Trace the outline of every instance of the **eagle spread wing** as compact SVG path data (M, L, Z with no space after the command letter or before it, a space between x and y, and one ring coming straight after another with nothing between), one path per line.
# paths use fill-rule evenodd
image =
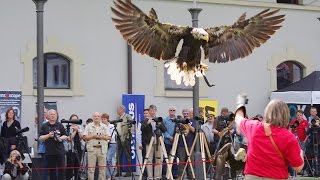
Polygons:
M136 6L129 0L113 0L115 8L111 7L112 12L118 17L112 19L115 24L116 28L120 31L125 40L127 40L130 45L133 46L134 50L142 54L146 54L156 59L161 60L167 60L171 59L175 57L176 49L179 42L182 38L188 31L190 27L184 27L161 23L158 20L157 14L153 8L149 11L149 16L144 13Z
M279 10L271 11L267 9L249 19L245 19L245 14L239 17L235 24L228 26L224 26L204 29L178 26L159 22L157 15L153 7L147 15L143 12L129 0L114 0L114 7L110 7L116 17L111 18L124 38L138 53L145 54L159 60L173 60L166 64L168 68L168 75L180 85L182 80L186 86L195 84L195 76L201 77L205 73L209 67L201 62L201 46L204 50L205 58L209 58L209 62L225 62L245 57L252 53L253 49L266 42L275 31L280 28L279 24L284 20L284 15L275 15ZM176 55L176 50L179 43L183 38L183 44L177 58Z
M273 16L280 10L275 10L271 11L267 9L248 19L245 19L245 13L237 20L237 22L230 26L223 26L205 29L209 35L209 41L205 47L204 46L206 59L208 57L210 62L226 62L240 58L245 57L252 53L252 50L257 47L266 42L274 32L282 26L278 25L284 20L284 15L279 15Z

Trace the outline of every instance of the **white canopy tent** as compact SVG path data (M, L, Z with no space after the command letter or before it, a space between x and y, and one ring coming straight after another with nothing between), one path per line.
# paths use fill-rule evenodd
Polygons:
M298 104L320 104L320 71L315 71L299 81L296 82L285 88L272 92L271 95L270 99L278 99L283 101L287 103Z

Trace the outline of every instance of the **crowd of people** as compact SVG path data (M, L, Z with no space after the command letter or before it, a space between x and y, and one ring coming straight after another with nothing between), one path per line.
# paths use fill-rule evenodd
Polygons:
M271 101L266 108L264 117L258 114L249 120L244 108L239 108L235 113L235 125L233 113L226 107L222 108L220 115L216 117L213 112L205 112L203 108L199 108L199 116L194 117L192 108L183 109L180 116L175 107L169 107L167 115L163 118L157 115L157 107L153 104L144 110L144 117L142 121L136 124L130 115L126 113L126 108L120 104L117 108L118 119L110 122L108 113L95 112L87 121L85 126L80 126L79 117L73 113L68 120L61 123L58 119L58 112L53 109L44 109L44 115L39 134L36 138L39 142L38 153L42 157L41 164L41 179L60 180L79 180L84 176L89 180L102 180L106 179L111 180L121 176L126 177L134 175L131 170L132 156L132 133L136 134L137 151L141 151L145 170L142 174L143 179L154 180L167 179L171 176L175 179L183 179L185 173L188 179L196 179L193 169L194 164L184 163L189 162L197 131L196 126L196 120L200 123L210 150L211 155L216 154L226 142L227 138L221 137L229 136L234 144L232 153L236 154L238 149L243 148L247 150L246 166L244 173L247 179L254 179L258 177L278 178L282 179L288 177L288 169L298 171L303 169L310 175L314 175L314 159L320 154L314 150L315 140L320 138L314 135L319 125L319 119L316 108L312 107L310 111L311 116L304 120L303 111L298 109L296 119L289 121L289 114L283 102ZM24 180L29 178L27 166L22 162L21 153L17 147L16 130L21 128L19 122L15 120L15 113L13 109L8 109L6 113L6 119L1 129L1 137L7 139L5 149L1 154L0 159L5 165L5 170L2 177L3 180L16 179ZM268 171L260 171L261 167L273 166L279 168ZM274 142L263 144L271 137L266 132L271 131ZM312 167L304 166L303 159L309 163ZM168 159L173 159L173 165L167 165ZM269 173L277 175L271 177ZM205 116L207 120L203 122ZM207 157L209 161L211 157Z

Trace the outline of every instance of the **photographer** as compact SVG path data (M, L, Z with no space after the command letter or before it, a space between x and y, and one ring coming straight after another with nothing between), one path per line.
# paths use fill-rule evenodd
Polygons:
M65 129L61 123L57 121L58 117L56 110L52 109L51 108L48 112L48 122L44 123L41 128L39 140L44 141L45 141L45 146L46 150L45 155L47 159L48 163L49 172L50 180L64 180L65 178L65 170L63 169L65 166L65 149L63 143L63 141L67 139L66 133ZM59 168L58 170L55 168Z
M65 149L66 149L67 168L68 167L76 167L74 168L70 168L66 169L66 180L71 180L74 176L74 180L79 180L80 178L78 175L78 167L80 166L82 155L82 144L81 140L83 135L80 126L74 123L70 124L67 124L67 134L68 136ZM75 114L72 114L69 119L69 121L73 121L75 122L79 121L79 117ZM60 122L64 123L63 121Z
M225 134L223 133L219 133L223 130L228 126L231 121L229 117L230 114L228 108L224 107L221 109L221 113L220 116L218 116L217 120L214 121L213 130L215 136L214 137L214 143L215 148L220 148L218 147L218 143L221 137L219 137ZM220 146L225 144L225 140L224 137L221 141ZM231 135L234 132L230 132ZM231 131L233 131L232 129Z
M125 156L126 162L129 166L131 163L131 158L132 160L131 153L131 141L132 137L129 137L129 130L131 130L132 122L133 122L132 118L128 113L127 115L125 106L121 105L117 107L117 113L119 117L118 120L122 119L122 122L119 122L116 127L120 137L118 137L120 140L121 146L118 147L117 152L117 164L119 165L123 165L123 158L121 157ZM131 167L126 169L128 170L124 176L125 177L127 177L131 176ZM122 171L123 169L121 166L118 170L117 174L115 176L117 177L122 175Z
M290 128L289 128L294 135L296 135L300 143L301 148L304 150L305 150L305 143L307 139L307 130L309 125L307 120L303 119L303 112L302 110L298 110L296 113L296 118L290 121Z
M308 159L309 164L314 165L313 167L314 169L316 168L315 163L312 163L314 159L319 159L320 151L320 147L319 143L320 139L320 128L319 117L315 117L315 119L312 119L310 122L310 127L307 132L308 139L306 145L306 155ZM312 169L311 171L308 167L307 172L309 177L312 177ZM317 172L319 173L320 171L319 166ZM319 176L319 174L315 174L315 175Z
M147 169L148 179L152 179L159 180L161 179L163 154L160 144L157 137L158 137L163 133L167 130L166 129L163 122L161 117L157 118L156 115L156 110L157 112L156 106L150 104L149 108L149 112L152 117L153 118L147 118L142 121L141 127L142 137L142 142L146 144L146 148L147 152L150 147L152 149L151 150L147 160ZM150 144L151 137L154 136L155 134L155 140L153 144ZM157 165L152 166L154 155L155 157L155 162Z
M191 119L185 118L181 120L184 121L188 122L187 124L183 123L179 123L178 122L177 127L185 133L186 143L187 143L188 151L190 152L192 144L193 144L195 136L195 129L196 123L194 119L193 118L193 108L189 108L188 111L188 117ZM178 179L183 179L182 174L183 171L185 166L186 166L185 162L187 162L187 154L185 146L181 135L179 138L177 150L177 155L179 159L180 164L178 166ZM193 179L191 172L190 166L192 166L192 164L186 164L188 165L187 169L187 173L188 179Z
M168 111L169 115L164 119L164 124L166 128L166 132L164 134L164 142L167 154L170 155L172 149L175 133L176 126L174 120L176 120L176 108L174 107L170 107ZM172 173L174 180L178 175L178 168L177 164L173 164L172 167ZM166 176L167 172L167 166L165 163L162 168L163 168L162 172L163 176ZM176 163L176 157L174 157L174 161L172 162Z
M3 173L2 180L13 180L11 179L20 180L26 180L29 178L29 174L27 173L28 169L26 165L22 163L21 155L19 151L15 150L12 150L8 159L5 163L4 171Z

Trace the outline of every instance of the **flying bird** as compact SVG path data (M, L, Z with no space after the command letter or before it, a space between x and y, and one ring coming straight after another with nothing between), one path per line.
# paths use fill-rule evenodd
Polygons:
M208 58L211 63L224 63L248 56L257 47L264 43L281 27L280 23L284 21L284 15L276 15L280 9L274 10L267 9L246 20L246 13L242 14L234 24L229 26L224 26L205 28L197 28L186 26L182 26L165 23L161 23L158 18L156 12L152 7L148 15L141 10L129 0L113 0L114 5L111 9L115 16L111 18L120 32L124 39L133 47L135 51L141 54L145 54L156 59L166 61L165 66L170 77L178 84L182 82L187 86L195 84L195 76L199 77L203 76L208 69L208 65L201 62L201 52L204 51L204 58ZM181 40L182 44L181 49L177 48Z

